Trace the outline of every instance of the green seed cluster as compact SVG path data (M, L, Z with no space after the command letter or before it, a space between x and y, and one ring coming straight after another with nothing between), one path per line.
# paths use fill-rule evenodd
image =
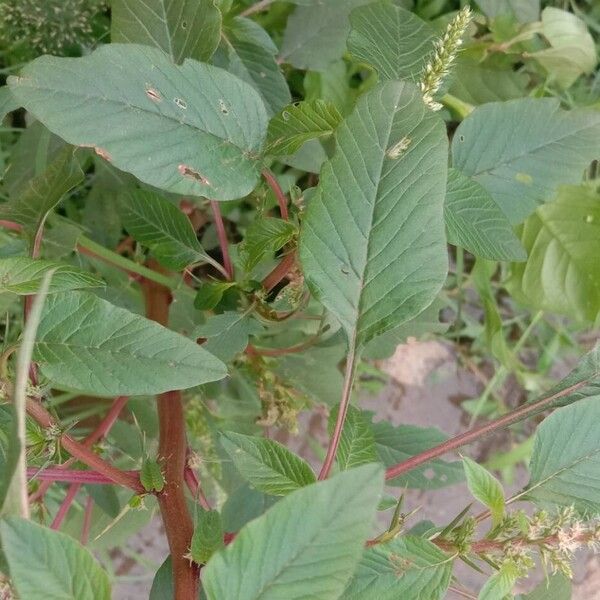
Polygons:
M15 49L28 58L41 54L63 55L71 48L91 44L94 40L94 17L107 6L105 0L0 0L0 43L7 48Z
M449 24L443 36L435 42L431 58L423 72L421 80L421 89L425 104L433 110L439 110L443 106L433 99L444 79L448 74L462 44L462 38L472 18L472 13L469 6L464 6Z

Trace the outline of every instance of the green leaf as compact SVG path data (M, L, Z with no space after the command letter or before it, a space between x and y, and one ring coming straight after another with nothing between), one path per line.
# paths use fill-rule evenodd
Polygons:
M515 235L509 221L489 193L479 184L455 169L449 170L444 213L449 243L462 247L477 256L492 260L513 261L525 261L528 255Z
M153 191L138 189L128 191L119 196L119 210L124 227L136 241L148 247L157 260L166 267L178 271L194 263L201 262L206 262L209 258L200 244L189 219L175 206L158 193Z
M580 183L583 171L600 153L600 113L586 110L562 110L557 99L545 98L524 98L501 103L489 103L477 108L460 124L453 137L452 150L453 166L470 176L488 190L512 224L520 223L542 203L553 198L560 183Z
M600 396L593 396L575 403L570 406L558 409L544 420L537 428L534 447L530 465L530 480L527 486L525 497L544 507L573 506L579 513L594 515L600 513L600 481L597 476L600 465L600 437L597 431L597 424L600 417Z
M159 48L169 55L174 62L180 63L188 57L201 61L209 61L219 43L221 30L221 14L213 0L113 0L111 4L111 42L116 43L124 42L142 44Z
M317 598L321 600L334 600L340 597L360 557L363 545L368 535L382 491L383 481L382 469L374 465L366 465L335 476L328 480L300 489L281 500L263 515L247 524L227 548L213 556L203 572L203 584L208 600L221 600L228 598L239 600L261 600Z
M521 240L529 255L529 260L525 263L513 265L509 288L512 294L525 303L540 309L569 315L579 320L596 321L600 316L600 262L597 258L600 253L600 196L593 188L572 186L561 187L555 201L540 207L523 225Z
M477 4L485 15L492 18L500 16L512 16L522 23L528 23L538 20L540 11L540 0L477 0Z
M440 321L440 313L446 306L446 302L441 298L437 298L430 306L413 318L400 326L389 331L368 343L362 355L363 359L374 360L382 360L393 355L398 345L406 342L409 337L414 337L418 338L428 334L442 334L447 331L449 324Z
M385 82L361 96L354 111L336 130L336 153L322 168L319 186L308 203L300 234L300 254L306 278L312 292L341 323L346 333L351 347L361 348L371 339L409 320L431 304L446 278L447 260L443 218L443 209L447 172L447 143L445 127L441 119L426 108L417 89L407 82Z
M297 234L297 227L292 223L281 219L269 217L262 217L254 220L247 228L245 237L239 248L240 255L243 261L244 267L247 271L251 271L267 254L271 255L282 248L294 238Z
M375 440L370 420L362 411L350 405L347 412L336 457L337 464L342 471L365 464L372 463L378 461L375 445ZM330 436L333 431L339 410L339 404L330 413L328 424Z
M493 526L498 525L504 516L505 506L504 494L502 486L498 480L486 469L467 457L462 457L468 487L472 495L491 510Z
M15 200L32 179L42 174L53 161L59 158L60 152L67 145L62 139L52 133L38 121L35 121L20 133L18 139L10 151L10 162L3 177L2 186L3 190L11 200Z
M8 78L11 89L18 100L51 130L73 144L92 147L117 167L156 187L182 195L206 196L218 200L231 200L245 195L253 189L258 179L260 166L256 160L266 134L267 116L261 99L249 85L223 70L188 59L180 66L174 65L164 53L158 49L130 44L105 44L88 56L80 58L41 57L26 65L21 76Z
M34 259L27 257L18 256L0 259L0 293L7 292L23 295L36 293L47 271L54 270L48 292L53 293L89 287L103 287L104 283L101 279L81 269L67 264L41 259Z
M49 214L67 192L83 181L84 175L79 165L73 158L73 148L64 148L43 172L27 182L10 201L0 206L0 218L16 222L22 225L30 236L34 236L38 229L44 222Z
M149 600L163 600L174 597L174 590L172 572L172 562L170 554L160 566L155 575L152 583L152 587L150 591Z
M275 155L290 155L295 153L307 140L325 138L331 135L342 120L342 116L334 104L320 99L312 101L299 102L286 107L270 121L267 136L267 153Z
M370 0L330 0L326 2L319 2L297 7L288 19L281 47L280 57L282 61L290 64L299 69L310 69L318 71L325 69L332 63L343 56L346 48L346 40L350 30L349 13L356 7L365 4Z
M470 104L474 105L507 100L523 97L526 93L526 88L529 78L526 73L514 71L507 68L501 68L497 65L486 61L480 62L479 57L471 57L462 54L457 57L456 62L452 68L452 74L449 92L453 95Z
M223 28L221 45L214 59L215 63L248 83L256 89L262 98L269 114L274 114L291 101L291 96L287 82L275 58L277 48L265 30L252 20L241 17L236 17L226 21Z
M379 458L386 467L390 467L417 454L445 441L448 437L436 428L422 428L410 425L393 426L390 422L381 421L372 425L375 438L376 447ZM459 461L447 462L439 459L435 459L422 466L388 482L388 485L418 489L436 489L464 480L463 469Z
M597 344L594 348L583 356L579 361L576 367L563 379L555 386L543 395L547 397L557 396L548 408L554 408L566 406L572 403L590 396L600 395L600 344ZM565 393L568 389L571 393ZM537 398L530 402L536 402Z
M222 299L225 292L236 285L234 282L205 282L200 287L194 299L194 307L199 310L211 310L218 305Z
M160 466L156 460L146 458L143 460L140 472L140 481L147 492L160 492L163 490L165 482L163 474Z
M403 79L418 81L427 63L433 48L433 42L436 37L433 29L423 20L411 12L391 3L379 1L371 3L353 10L350 16L351 30L348 39L348 50L358 61L371 65L378 71L381 78L394 80Z
M241 475L250 482L252 486L258 490L271 495L286 495L300 488L315 482L316 478L308 463L290 451L284 446L270 439L248 436L232 432L225 432L221 438L221 443L231 458Z
M500 569L489 579L485 583L478 596L478 600L506 600L518 578L518 574L517 567L512 563L509 562L502 565Z
M349 585L343 596L344 600L427 600L442 600L449 586L453 564L448 555L428 540L408 535L404 535L389 542L366 549Z
M222 548L224 544L223 539L223 528L221 516L219 512L215 510L208 510L200 509L198 516L198 521L195 527L191 543L190 553L194 561L199 564L203 564L207 562L214 553Z
M34 357L44 375L55 385L83 392L101 396L155 394L177 389L183 389L221 379L226 376L226 368L219 360L190 340L151 321L85 292L68 292L53 295L48 298L37 334Z
M205 323L197 327L193 333L193 338L208 338L203 345L205 349L225 362L228 362L247 347L249 336L261 332L263 328L256 320L252 319L249 315L235 312L226 312L222 314L210 317Z
M521 600L571 600L572 589L571 581L561 573L556 573L549 576L543 581L531 592L522 596Z
M597 63L597 57L595 43L584 21L572 13L558 8L546 7L542 12L541 33L547 40L552 47L529 54L529 56L534 58L549 72L551 79L564 89L570 87L580 75L592 73Z
M0 521L0 535L2 542L2 548L10 568L11 580L19 596L24 599L44 598L46 600L111 600L109 578L87 549L65 534L38 525L30 521L18 518L7 518Z
M2 86L0 89L0 125L7 115L7 114L19 108L19 104L12 94L8 86Z

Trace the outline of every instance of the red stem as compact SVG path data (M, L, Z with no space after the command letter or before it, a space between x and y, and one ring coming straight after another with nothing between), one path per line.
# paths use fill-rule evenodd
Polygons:
M210 203L213 214L215 227L216 229L221 251L223 263L223 266L228 276L229 281L233 279L233 267L229 253L227 235L224 224L219 204L218 201L210 200Z
M175 595L176 600L197 600L198 595L199 575L198 566L187 558L193 533L193 524L186 500L184 477L186 464L187 444L185 432L185 424L182 399L180 391L171 391L157 396L157 405L159 425L159 438L158 459L163 471L165 479L164 488L157 496L162 515L171 554ZM143 283L147 317L165 326L167 325L171 294L167 288L146 279ZM153 262L147 266L158 270L158 264Z
M50 467L43 469L39 469L35 467L27 467L27 476L31 479L40 479L45 483L62 482L78 484L114 484L114 480L99 472L92 470L81 470L65 469L60 467ZM132 470L121 472L136 478L139 478L139 471Z
M68 512L71 505L78 493L81 487L81 483L74 483L70 485L70 486L65 497L58 510L51 525L51 529L59 529L62 523Z
M129 397L125 396L120 396L115 398L109 410L105 416L95 429L84 439L83 443L86 447L90 448L101 439L106 436L116 421L119 415L127 403ZM30 502L41 500L46 492L52 484L53 480L46 480L40 485L39 489L30 496ZM66 469L77 461L75 458L71 458L55 468L59 469Z
M201 488L199 480L194 470L190 467L186 466L184 477L188 488L203 509L208 511L211 510L211 506Z
M276 196L279 206L282 219L287 220L289 219L288 206L288 200L286 194L284 193L275 176L269 169L265 168L262 172L263 177Z
M324 463L318 477L319 481L327 478L333 465L341 437L349 403L354 379L356 355L354 348L350 347L347 358L343 390L334 431L330 440L329 445Z
M86 502L84 513L82 528L80 539L81 545L87 545L89 538L89 534L91 529L91 525L92 519L94 502L91 496L88 496Z
M589 383L589 378L550 396L522 406L505 415L482 426L474 428L444 442L397 464L387 469L385 477L387 481L406 473L431 460L441 456L450 451L474 442L484 436L498 430L503 429L524 419L536 415L553 406L558 399L568 395Z
M83 444L77 441L65 433L60 438L61 445L73 456L94 470L104 475L114 483L131 489L139 494L146 493L137 476L117 468L104 460ZM44 428L56 427L56 422L48 411L38 402L28 397L27 402L27 413Z
M281 282L290 271L295 263L295 253L291 253L284 256L283 258L273 270L263 279L262 284L267 291L271 291L277 284Z

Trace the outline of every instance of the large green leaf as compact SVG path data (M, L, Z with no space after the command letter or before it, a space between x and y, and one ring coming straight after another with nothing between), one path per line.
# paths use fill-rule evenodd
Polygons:
M600 438L597 425L600 418L600 396L592 396L566 407L558 409L544 420L537 428L533 453L530 464L530 479L527 487L526 497L543 507L550 508L557 506L572 506L582 514L597 515L600 511L600 480L597 474L600 467Z
M130 172L144 182L175 193L210 197L221 201L245 196L256 184L260 168L257 158L266 134L267 116L261 99L251 86L219 68L188 59L180 66L174 65L162 50L131 44L111 44L102 46L90 55L80 58L40 57L25 67L20 77L11 77L8 82L17 99L51 130L72 144L90 146L120 169Z
M33 236L46 219L49 213L59 202L65 194L83 180L84 175L78 164L73 158L73 148L64 148L43 172L28 181L9 202L0 205L0 218L16 222L22 225L29 235Z
M416 600L440 600L445 597L452 573L452 562L446 554L428 540L406 535L384 544L379 544L366 550L343 596L344 600Z
M346 41L350 28L349 15L353 8L369 2L369 0L329 0L325 2L319 2L309 5L297 6L293 14L288 18L280 53L280 59L300 69L322 70L343 56L346 48Z
M353 406L349 406L347 412L336 457L337 465L341 470L345 470L369 463L378 462L375 444L375 439L370 419L361 411ZM328 424L329 433L332 434L338 414L339 405L331 411Z
M101 279L79 268L66 264L58 262L19 256L0 259L0 293L7 292L23 295L36 293L40 286L44 276L48 271L53 270L53 274L48 291L51 293L91 287L101 287L105 285Z
M561 87L566 89L571 86L580 75L592 72L597 64L597 55L594 41L584 21L574 14L567 11L552 7L546 7L542 12L541 33L548 41L551 47L529 54L534 58L548 71L552 79Z
M512 16L522 23L526 23L538 20L540 9L540 0L477 0L477 4L486 15L493 18L500 16Z
M225 432L220 441L240 473L255 489L271 495L286 495L300 488L315 482L316 478L308 463L280 444L270 439L254 437L232 432Z
M381 78L397 80L401 79L418 80L432 51L435 34L433 30L427 23L411 12L386 1L371 3L353 10L350 15L351 29L348 39L348 50L357 60L373 66L379 73Z
M536 209L539 204L552 199L560 184L581 182L583 169L600 155L600 113L586 110L563 111L557 99L543 98L524 98L501 103L489 103L479 107L464 120L455 132L452 145L453 166L472 177L490 192L511 223L519 223Z
M513 265L509 288L516 297L538 308L569 315L580 320L596 321L600 315L600 220L600 196L593 188L572 186L561 187L555 201L540 207L523 225L521 240L529 255L529 260L525 263Z
M34 357L44 375L55 385L97 395L132 395L155 394L175 389L182 389L221 379L226 375L225 365L192 341L153 322L85 292L67 292L53 295L48 298L37 334Z
M113 0L111 4L111 41L144 44L162 49L175 63L180 63L186 58L192 58L201 61L209 61L219 43L221 30L221 14L213 0Z
M386 467L390 467L443 442L448 438L439 430L435 428L423 428L411 425L402 425L394 427L391 423L383 421L372 424L378 456ZM447 462L440 459L436 459L397 478L390 480L389 485L418 489L436 489L464 480L463 469L460 462Z
M447 142L444 124L440 118L426 108L417 89L407 82L385 82L360 97L354 112L336 129L336 153L322 168L319 186L308 204L300 235L300 254L307 282L314 294L340 321L352 347L360 348L371 339L417 315L432 302L445 280L447 265L443 210L447 171Z
M11 580L20 598L26 599L63 600L111 600L110 586L107 574L103 571L90 552L69 536L23 519L13 517L0 520L0 535L2 542L2 548L10 568Z
M334 600L339 598L360 557L363 545L369 533L382 490L383 480L381 468L374 465L365 465L296 491L280 501L263 515L245 526L231 545L211 558L203 573L202 581L208 600L234 599L239 600L262 600L318 598L322 600Z
M487 61L481 62L478 56L471 57L460 54L452 68L449 92L466 102L475 105L513 99L526 95L526 87L529 79L526 73L500 67Z
M456 169L449 169L448 182L444 210L444 214L449 243L462 247L477 256L488 259L506 261L510 260L521 261L527 259L527 254L515 234L509 221L486 189Z
M306 142L312 139L323 138L330 136L342 120L342 116L334 104L320 99L312 101L300 102L287 106L269 122L267 141L267 152L274 155L292 155Z
M253 86L261 96L269 113L273 115L292 100L287 82L280 68L275 59L277 48L265 30L252 20L241 17L235 17L224 24L221 46L214 58L214 62Z
M125 228L135 240L149 248L158 261L167 267L179 271L195 262L204 262L209 258L200 244L189 219L174 205L159 194L153 191L137 189L128 191L120 196L119 209L123 224Z

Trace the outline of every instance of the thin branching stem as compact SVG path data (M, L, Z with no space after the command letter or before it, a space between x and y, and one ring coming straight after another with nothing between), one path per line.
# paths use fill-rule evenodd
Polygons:
M341 437L353 386L356 367L356 350L352 344L347 355L342 395L336 422L334 430L330 440L325 460L319 475L318 479L323 480L327 478L334 463Z

